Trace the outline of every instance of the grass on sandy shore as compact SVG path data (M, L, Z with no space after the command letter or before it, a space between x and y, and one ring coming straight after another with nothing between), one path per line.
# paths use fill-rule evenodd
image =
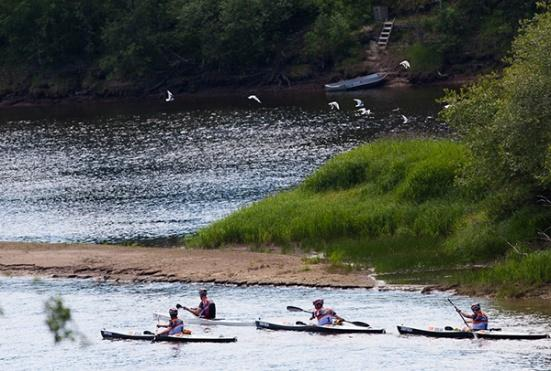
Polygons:
M187 245L214 248L228 244L243 243L255 246L274 244L285 247L297 247L307 250L323 251L334 265L350 262L374 266L379 272L403 271L471 264L492 264L497 260L499 264L475 277L470 281L482 286L499 285L507 286L511 282L521 282L527 285L539 285L551 282L551 253L528 252L530 256L521 260L511 258L503 261L512 244L530 239L551 223L551 212L545 208L529 205L499 219L493 218L484 206L484 197L471 198L455 180L466 160L466 148L461 144L445 140L381 140L358 148L333 158L294 189L277 194L240 210L200 231L186 241Z

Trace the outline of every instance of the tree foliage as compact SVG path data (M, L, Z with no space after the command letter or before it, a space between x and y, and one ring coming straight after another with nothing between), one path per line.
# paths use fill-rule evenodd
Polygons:
M514 40L511 55L507 60L509 65L503 72L503 76L491 75L486 77L472 86L459 92L449 91L445 99L451 106L442 112L443 117L460 132L471 153L471 159L465 173L464 180L476 189L491 189L499 199L498 203L507 208L513 208L528 197L534 197L537 193L550 191L551 127L551 56L548 52L551 48L551 8L545 5L540 13L531 20L523 23L519 36Z
M360 37L364 26L371 24L374 31L380 26L373 25L372 10L374 4L387 4L393 16L408 16L423 11L431 11L438 15L429 27L439 35L431 47L448 63L471 58L501 56L508 47L520 19L532 15L536 1L466 0L443 1L440 8L431 0L219 0L4 0L0 3L0 65L27 69L31 75L35 72L76 70L82 76L132 81L147 80L157 82L172 76L196 76L204 73L253 74L258 72L291 70L293 66L309 65L310 70L324 71L347 61L360 59L361 51Z

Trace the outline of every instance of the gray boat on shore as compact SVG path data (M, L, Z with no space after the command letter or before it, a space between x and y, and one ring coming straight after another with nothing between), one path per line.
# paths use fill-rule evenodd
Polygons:
M374 73L368 75L362 76L352 79L346 80L342 80L335 83L325 84L325 90L329 92L347 91L348 90L369 88L378 86L384 83L386 78L388 74L384 73Z

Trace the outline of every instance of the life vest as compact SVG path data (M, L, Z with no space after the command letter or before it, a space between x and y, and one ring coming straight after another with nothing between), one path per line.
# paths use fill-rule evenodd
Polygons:
M318 325L320 325L331 324L334 317L336 313L330 308L322 308L313 312L314 316L318 321Z
M216 308L214 303L215 302L210 299L208 299L206 304L205 304L201 301L198 307L199 307L200 310L199 315L200 318L213 319L216 317Z
M486 314L484 312L480 311L479 313L475 313L471 316L472 320L472 329L475 330L487 330L488 326L488 318Z
M175 335L184 332L184 323L181 319L177 318L175 319L170 319L168 328L170 329L168 333L168 335Z
M476 312L473 316L473 324L480 324L484 323L487 324L488 322L488 318L486 314L484 312L480 311L478 315Z

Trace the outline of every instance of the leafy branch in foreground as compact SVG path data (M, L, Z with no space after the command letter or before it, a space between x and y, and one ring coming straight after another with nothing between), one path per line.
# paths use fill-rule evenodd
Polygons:
M50 297L45 304L46 315L47 313L46 323L51 332L53 333L55 342L58 343L66 339L73 341L75 340L74 335L74 331L69 327L71 320L71 312L70 308L64 306L63 302L60 296L55 297Z

